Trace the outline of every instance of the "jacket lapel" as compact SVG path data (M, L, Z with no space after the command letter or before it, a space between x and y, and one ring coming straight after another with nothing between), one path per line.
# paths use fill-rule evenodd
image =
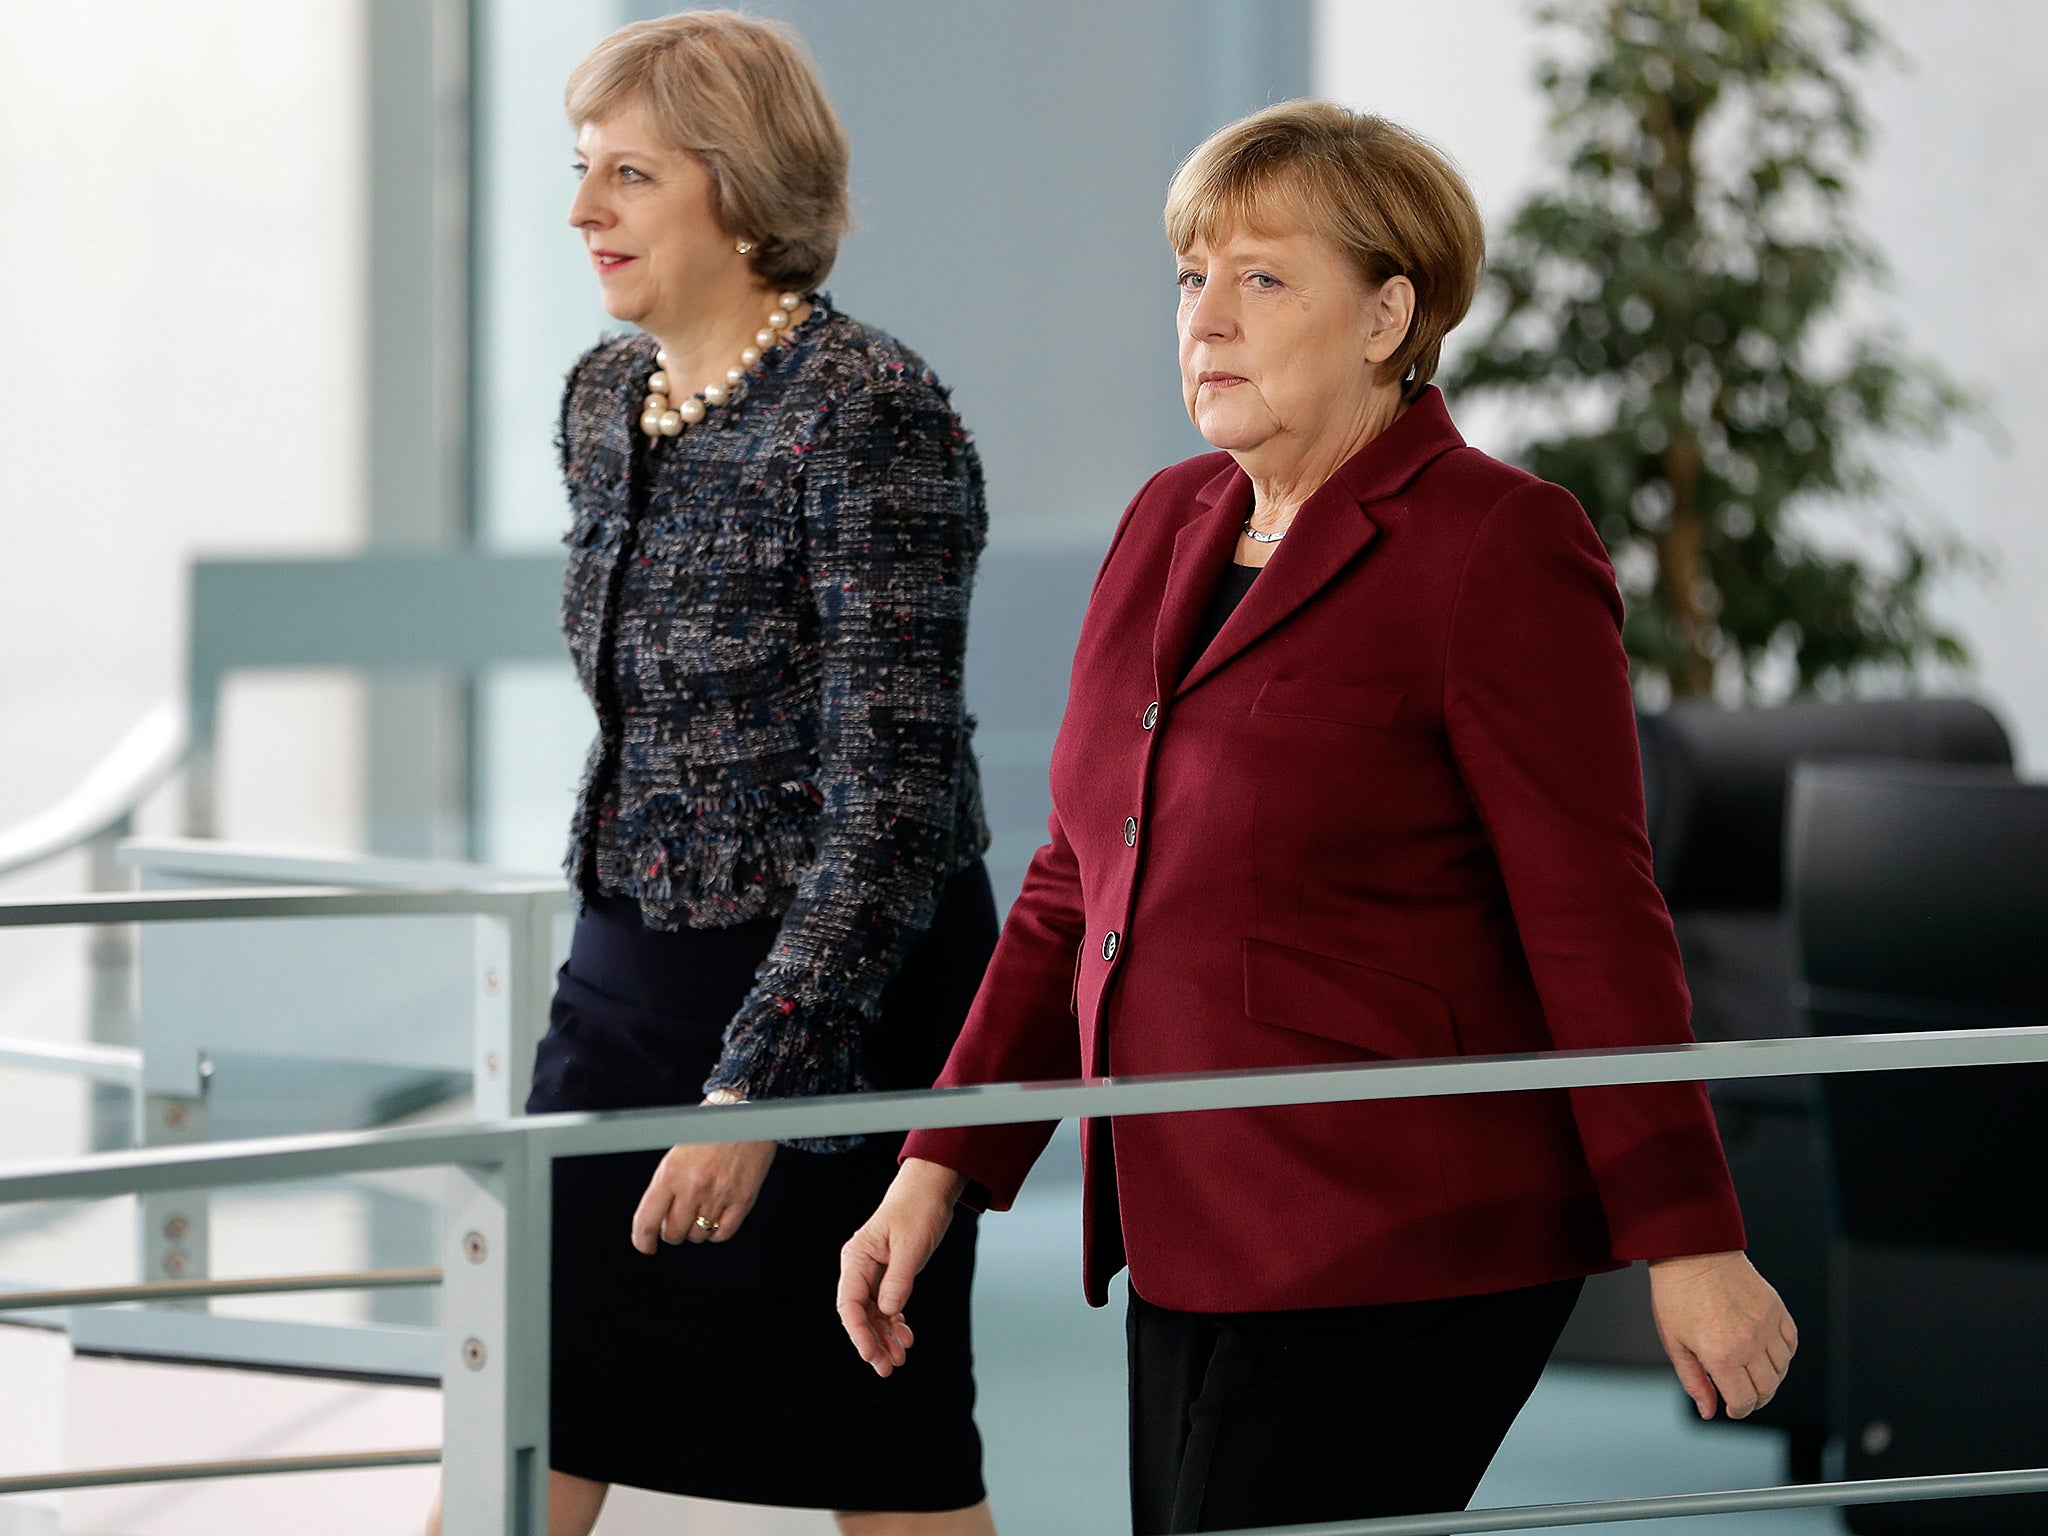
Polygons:
M638 338L622 359L624 365L612 385L616 403L607 430L608 445L616 450L620 467L619 487L622 499L621 514L630 517L634 499L640 397L644 391L644 380L652 369L655 346L651 338ZM642 466L648 473L651 485L653 464L650 456Z
M1295 613L1357 561L1381 531L1364 507L1399 492L1436 458L1464 444L1450 420L1439 390L1432 385L1391 427L1361 449L1303 504L1249 592L1202 655L1191 659L1174 693L1191 689ZM1239 472L1244 494L1227 529L1226 553L1208 568L1208 581L1192 594L1192 614L1181 640L1183 648L1214 586L1249 504L1249 480ZM1178 577L1184 560L1177 543L1173 575Z
M1177 533L1160 609L1155 624L1153 657L1158 698L1170 698L1188 660L1186 651L1225 566L1235 548L1238 531L1250 509L1253 491L1248 477L1233 465L1224 468L1196 494L1197 512Z
M1303 504L1288 529L1287 535L1208 648L1189 666L1176 692L1189 690L1292 615L1341 573L1376 538L1379 529L1333 479Z

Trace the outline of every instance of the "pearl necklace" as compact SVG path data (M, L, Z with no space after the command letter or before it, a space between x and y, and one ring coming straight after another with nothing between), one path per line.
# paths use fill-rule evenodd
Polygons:
M669 373L670 360L665 349L656 349L657 370L650 376L640 419L640 428L650 439L681 434L686 427L704 421L708 407L724 405L734 398L748 371L759 362L764 352L777 345L792 322L793 314L803 301L802 295L793 291L781 293L763 328L755 333L753 344L741 350L738 365L727 369L724 383L712 383L693 395L677 399Z

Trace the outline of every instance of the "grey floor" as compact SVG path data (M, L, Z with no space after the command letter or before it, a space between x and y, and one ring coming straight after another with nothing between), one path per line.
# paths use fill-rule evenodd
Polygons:
M1057 1145L1048 1179L1027 1188L1014 1210L984 1218L976 1302L980 1408L991 1494L1003 1536L1060 1536L1120 1530L1126 1515L1123 1295L1121 1281L1110 1307L1090 1310L1079 1293L1079 1209L1073 1181L1062 1175ZM1500 1506L1769 1485L1782 1482L1782 1442L1771 1432L1705 1426L1694 1420L1673 1379L1660 1373L1557 1366L1547 1373L1480 1490L1476 1505ZM1571 1532L1627 1530L1660 1536L1817 1536L1842 1529L1830 1510L1560 1527Z

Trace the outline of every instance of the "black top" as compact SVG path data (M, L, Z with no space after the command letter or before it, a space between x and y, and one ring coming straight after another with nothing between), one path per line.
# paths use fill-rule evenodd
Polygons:
M1197 629L1188 656L1189 665L1199 658L1213 641L1231 614L1249 592L1262 567L1245 565L1233 562L1225 567Z

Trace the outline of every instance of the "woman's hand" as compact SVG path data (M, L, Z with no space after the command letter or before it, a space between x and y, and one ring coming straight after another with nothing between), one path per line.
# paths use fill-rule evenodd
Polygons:
M1649 1265L1653 1312L1661 1342L1702 1419L1713 1418L1718 1394L1730 1418L1742 1419L1769 1401L1785 1376L1798 1342L1797 1328L1779 1296L1740 1251L1656 1260Z
M859 1355L883 1378L904 1364L915 1337L902 1316L915 1279L938 1246L950 1224L954 1204L968 1184L964 1174L918 1158L905 1161L877 1210L843 1247L836 1310Z
M774 1141L673 1146L663 1158L633 1216L631 1241L639 1252L650 1255L657 1251L657 1239L671 1243L725 1242L736 1233L754 1205L778 1147Z

